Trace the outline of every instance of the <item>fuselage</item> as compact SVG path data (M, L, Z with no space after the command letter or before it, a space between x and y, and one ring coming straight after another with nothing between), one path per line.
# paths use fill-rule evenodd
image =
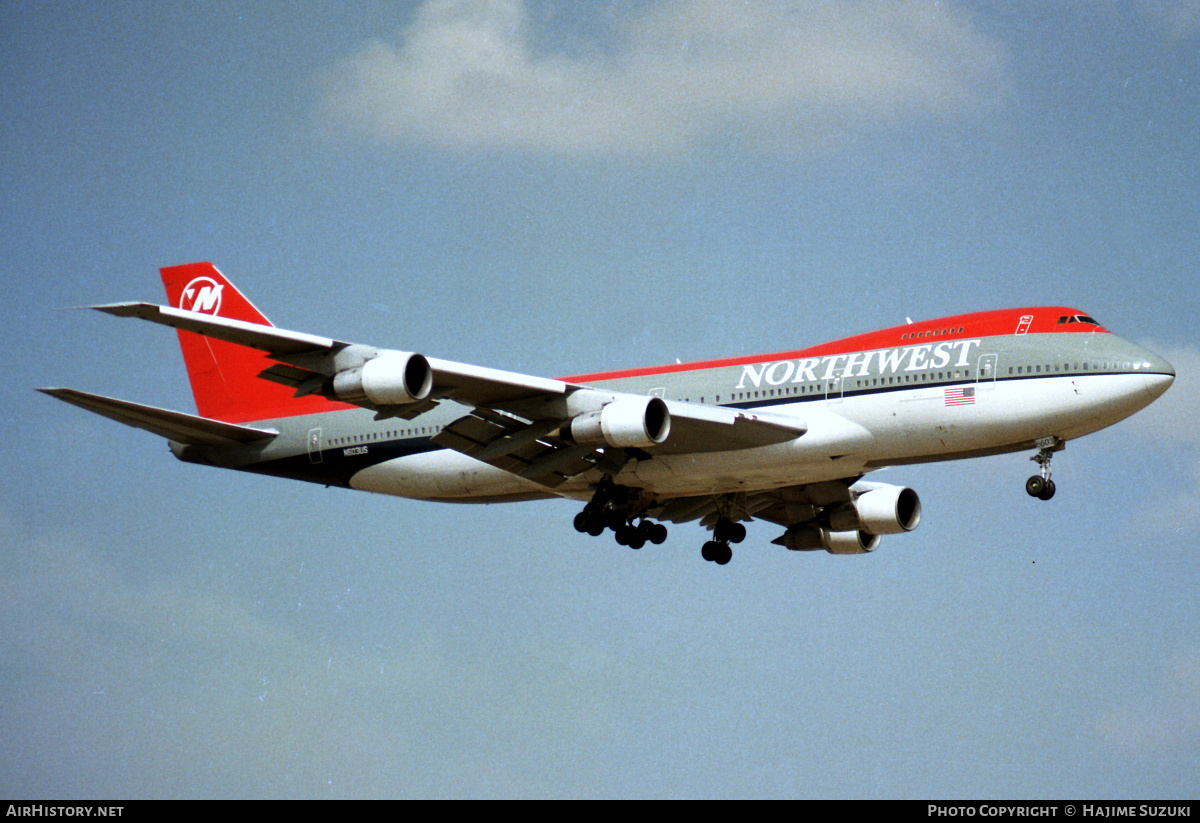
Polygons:
M627 462L613 481L664 498L768 489L849 476L885 466L953 459L1029 449L1041 438L1068 441L1113 424L1149 404L1170 386L1175 372L1166 360L1103 329L1084 313L1067 307L1039 307L968 314L890 328L797 351L565 377L567 383L661 398L670 402L731 407L802 424L806 433L786 443L733 451L645 454ZM437 433L468 410L447 401L412 420L376 419L372 412L354 407L286 419L255 421L256 426L278 429L280 436L264 446L216 450L172 445L182 459L407 497L465 502L494 502L556 496L587 498L601 475L598 470L581 474L552 490L430 442Z

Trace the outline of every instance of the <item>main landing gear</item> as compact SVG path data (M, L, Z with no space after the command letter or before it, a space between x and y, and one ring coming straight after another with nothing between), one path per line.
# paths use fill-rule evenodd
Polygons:
M732 558L732 550L729 543L740 543L746 538L746 527L741 523L722 518L715 523L713 530L713 539L703 545L701 554L704 560L714 562L720 565L726 565Z
M1056 487L1051 477L1051 463L1053 452L1063 449L1063 444L1054 436L1038 439L1037 444L1039 448L1038 454L1030 458L1040 466L1040 473L1027 479L1025 486L1027 493L1031 496L1048 502L1055 494Z
M640 549L648 543L661 544L667 539L667 527L645 518L653 502L636 489L620 486L607 477L597 487L590 501L574 518L574 527L578 532L597 537L610 528L613 532L617 543L635 549ZM746 525L735 520L730 505L718 512L718 518L712 526L712 538L703 545L701 554L704 559L723 566L733 558L730 544L741 543L747 536Z
M618 544L627 546L632 549L641 549L647 542L659 545L666 540L667 530L664 525L644 519L642 515L647 507L636 491L607 482L599 486L591 501L574 517L574 526L577 531L598 537L607 529L612 529Z

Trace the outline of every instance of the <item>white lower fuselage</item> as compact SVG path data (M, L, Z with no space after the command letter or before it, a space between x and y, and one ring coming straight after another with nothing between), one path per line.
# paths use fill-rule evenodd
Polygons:
M1108 427L1149 404L1169 386L1174 375L1157 372L1147 353L1110 335L1104 335L1107 350L1116 342L1127 348L1124 360L1109 356L1104 369L1062 367L1067 373L1041 374L1040 356L1037 374L1018 374L992 353L963 369L892 375L891 380L845 374L825 383L822 391L788 397L789 387L749 393L765 396L726 404L777 418L788 417L807 426L807 433L786 443L749 449L654 456L628 462L613 479L618 485L646 489L660 498L753 491L848 477L879 467L1032 449L1036 440L1051 436L1062 442ZM453 451L441 449L399 457L364 468L349 480L353 488L413 498L481 502L547 495L548 489ZM581 474L551 492L557 495L586 499L600 472ZM712 369L716 390L703 391L694 372L681 395L716 397L730 367ZM668 383L660 374L649 382Z

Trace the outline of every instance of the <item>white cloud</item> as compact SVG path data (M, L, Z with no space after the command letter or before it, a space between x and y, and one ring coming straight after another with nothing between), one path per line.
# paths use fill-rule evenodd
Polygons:
M953 118L974 116L1006 96L1008 54L952 6L924 1L847 3L766 1L736 5L718 0L664 0L627 13L613 24L613 47L576 49L577 53L539 48L548 33L536 27L523 0L427 0L395 43L374 39L328 72L324 108L334 128L359 130L382 140L417 140L454 147L527 149L571 155L594 153L665 154L732 139L759 151L802 152L850 139L863 130L917 116Z

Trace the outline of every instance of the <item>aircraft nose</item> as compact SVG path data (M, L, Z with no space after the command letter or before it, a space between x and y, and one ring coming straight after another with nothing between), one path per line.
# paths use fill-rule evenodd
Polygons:
M1163 358L1153 355L1148 358L1147 371L1143 376L1146 391L1154 399L1160 397L1174 382L1176 374L1172 365Z
M1154 399L1160 397L1173 384L1175 377L1173 373L1171 374L1150 374L1144 376L1145 386L1146 391Z

